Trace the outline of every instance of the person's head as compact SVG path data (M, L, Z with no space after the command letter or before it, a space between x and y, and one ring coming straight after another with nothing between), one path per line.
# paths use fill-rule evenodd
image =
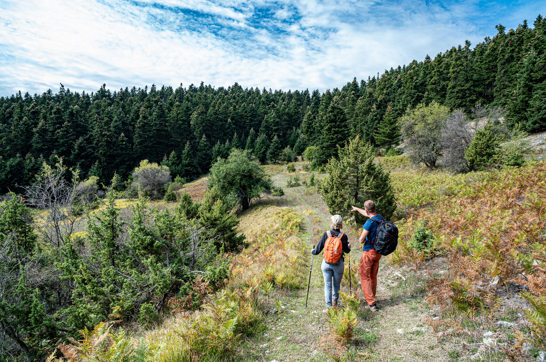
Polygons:
M342 227L342 217L339 215L333 215L331 218L331 228L334 229L341 229Z
M365 200L364 206L365 210L370 213L375 213L376 211L376 207L375 203L371 200L367 200L366 202Z

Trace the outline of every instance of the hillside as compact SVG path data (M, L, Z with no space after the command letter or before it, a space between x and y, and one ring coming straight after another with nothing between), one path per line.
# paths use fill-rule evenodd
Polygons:
M329 223L329 213L311 178L318 180L322 175L309 171L306 163L295 163L295 172L289 172L283 165L265 166L274 183L284 189L284 197L265 196L239 217L239 230L246 235L249 246L240 254L232 256L231 276L224 290L206 296L201 310L190 311L179 304L172 309L172 315L152 329L116 330L109 324L99 326L79 343L59 346L65 357L76 356L85 360L125 354L145 360L195 360L208 359L281 361L288 360L428 360L477 359L481 360L530 359L543 354L544 319L528 313L543 298L546 255L545 225L546 167L543 161L531 163L521 168L476 172L459 175L408 168L398 157L377 160L390 169L398 203L397 224L401 232L400 244L395 254L381 260L378 285L379 312L371 313L362 303L357 274L360 253L355 246L359 228L344 226L354 250L350 253L351 281L347 262L341 291L356 293L358 299L343 297L344 310L356 307L356 320L349 339L336 340L332 322L324 309L322 275L320 271L321 256L312 257L309 252ZM198 200L205 179L192 184L193 196ZM313 261L308 304L305 308L307 279ZM430 234L430 244L415 238L419 234Z

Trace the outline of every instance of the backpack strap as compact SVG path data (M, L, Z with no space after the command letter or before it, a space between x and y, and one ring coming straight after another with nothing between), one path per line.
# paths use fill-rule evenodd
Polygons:
M372 218L374 217L371 217L368 219L376 223L377 223L377 227L380 227L378 226L385 222L384 218L383 220L377 220ZM370 240L371 244L373 244L375 240ZM376 233L375 237L377 238L377 230L376 228Z
M385 222L385 221L384 219L380 220L373 219L373 217L370 217L369 219L379 224L381 224Z

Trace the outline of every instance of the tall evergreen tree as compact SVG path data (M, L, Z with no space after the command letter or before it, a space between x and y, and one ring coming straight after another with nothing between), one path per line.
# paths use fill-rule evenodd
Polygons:
M358 135L344 147L340 149L339 158L330 160L326 168L328 174L321 186L321 192L331 214L339 214L347 218L355 220L357 224L363 223L362 215L351 213L352 206L362 205L367 200L373 200L382 216L388 219L391 218L396 208L396 203L393 189L390 183L389 173L383 170L380 165L374 162L375 154L371 145L364 143Z
M263 165L267 159L267 154L270 145L267 136L264 134L260 133L256 141L254 149L254 154Z
M391 107L389 106L387 110L381 123L380 123L376 133L375 134L375 139L378 146L388 147L392 147L398 145L400 141L400 129L398 124L398 120Z
M337 156L338 146L343 148L349 136L349 131L346 116L344 111L341 107L339 98L335 97L325 113L320 114L320 118L321 132L318 144L318 153L315 166L320 166L326 164L330 158Z
M275 162L279 160L281 152L282 152L281 143L278 138L279 137L275 136L272 141L268 149L267 154L267 160L272 161L270 162Z

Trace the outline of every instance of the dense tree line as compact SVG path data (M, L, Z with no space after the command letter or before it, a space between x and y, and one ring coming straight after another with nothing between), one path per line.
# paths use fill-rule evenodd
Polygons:
M387 148L397 145L400 140L399 118L408 110L434 101L453 110L460 109L467 113L477 104L498 107L506 110L506 120L509 127L517 126L530 133L546 130L546 22L539 14L532 29L525 21L515 29L506 30L501 24L497 26L498 33L492 38L487 37L472 49L470 41L419 62L415 61L361 81L353 80L340 89L329 90L323 93L316 91L276 91L243 88L237 84L227 88L216 88L202 84L198 86L124 89L112 92L104 86L92 94L72 92L62 86L56 95L50 90L40 95L18 94L0 99L0 193L29 184L44 160L51 162L55 156L60 156L68 166L81 171L82 176L97 176L103 184L109 184L115 172L123 179L130 177L130 172L143 159L167 165L174 177L192 178L207 172L216 157L227 157L231 148L244 148L251 151L260 162L286 160L301 154L309 146L318 146L317 165L324 165L348 139L357 135L373 145Z

